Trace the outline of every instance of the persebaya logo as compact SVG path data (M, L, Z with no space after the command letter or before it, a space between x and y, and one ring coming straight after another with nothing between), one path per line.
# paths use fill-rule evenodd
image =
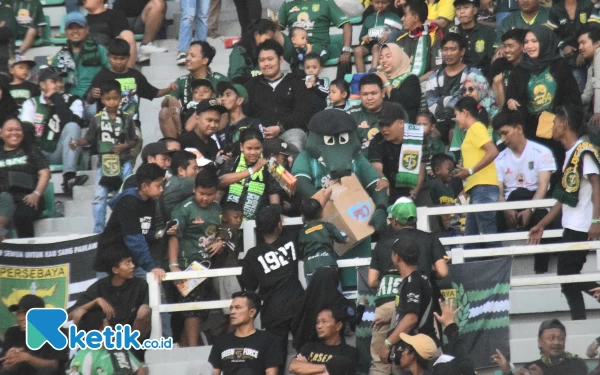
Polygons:
M29 349L34 350L39 350L46 342L57 350L62 350L68 345L68 338L62 333L60 329L67 319L67 314L65 310L53 308L35 308L28 311L26 317L26 344Z
M419 155L420 154L416 151L407 150L403 153L402 164L403 162L403 167L408 170L413 170L416 168L417 164L417 159Z
M568 167L565 171L563 175L563 186L565 187L565 191L569 193L577 191L579 189L580 181L579 175L576 170L572 167Z

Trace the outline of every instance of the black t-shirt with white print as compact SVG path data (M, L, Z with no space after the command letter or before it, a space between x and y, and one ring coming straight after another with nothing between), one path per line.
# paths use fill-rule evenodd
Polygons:
M282 366L283 358L279 346L280 339L268 332L257 330L252 335L245 337L239 337L232 333L225 334L217 338L211 350L209 357L209 361L214 368L220 370L223 375L249 374L256 375L261 375L265 374L266 369Z
M410 334L412 335L422 333L431 337L438 343L434 327L433 306L433 291L428 277L421 274L419 270L416 270L407 277L403 279L398 289L398 295L396 299L396 304L397 324L403 319L403 317L410 313L414 313L419 317L416 326Z
M262 244L249 250L243 260L241 281L244 288L252 290L260 289L258 293L264 305L261 314L262 322L270 322L288 320L296 315L303 296L304 290L298 278L298 259L296 245L294 241L281 237L271 244Z

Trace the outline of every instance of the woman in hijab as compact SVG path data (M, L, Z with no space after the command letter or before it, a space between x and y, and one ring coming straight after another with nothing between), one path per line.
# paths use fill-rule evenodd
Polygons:
M525 55L510 77L507 89L507 107L512 110L520 110L526 120L524 131L526 138L540 143L550 148L553 152L558 168L557 172L552 175L551 186L563 176L561 171L565 156L562 146L556 141L538 136L538 123L543 112L553 113L558 106L566 106L581 110L582 104L577 84L567 61L558 54L558 41L554 33L547 26L537 25L531 27L526 35L524 47Z
M409 122L415 123L417 114L419 110L421 102L421 89L418 77L410 72L411 66L409 58L405 52L396 43L390 43L382 46L380 54L380 65L383 71L376 74L382 79L386 96L391 101L401 104L409 115Z

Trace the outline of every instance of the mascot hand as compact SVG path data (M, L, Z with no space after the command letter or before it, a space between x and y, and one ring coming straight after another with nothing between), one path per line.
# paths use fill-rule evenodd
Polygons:
M376 209L369 222L369 225L373 226L376 232L381 233L385 232L385 231L387 227L387 216L388 216L386 211L382 209Z

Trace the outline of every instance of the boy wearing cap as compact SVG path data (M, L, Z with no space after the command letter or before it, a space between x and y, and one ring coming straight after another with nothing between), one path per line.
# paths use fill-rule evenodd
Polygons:
M52 59L51 65L59 68L63 72L67 74L65 81L67 85L67 91L71 94L83 98L88 90L93 79L103 67L109 68L110 66L107 56L107 51L105 47L97 43L88 35L89 29L85 16L78 12L70 12L65 19L65 33L68 40L67 45L60 50ZM86 119L93 117L97 112L95 106L89 106L86 110Z
M15 313L17 325L7 329L4 335L3 352L2 362L0 360L0 373L3 375L32 375L41 374L56 375L64 373L63 367L67 360L69 355L68 348L60 351L53 349L48 342L39 349L34 351L28 348L26 344L26 315L29 310L33 308L45 308L45 303L41 298L35 295L29 294L22 297L17 305L12 305L8 308L10 312Z
M460 22L460 24L450 29L450 32L455 32L467 39L467 47L464 59L465 64L481 69L483 74L486 74L489 69L495 50L497 37L494 28L480 24L476 21L476 17L480 4L480 0L455 0L454 4L456 15Z
M23 55L33 44L36 38L37 37L42 35L43 29L46 25L45 18L42 5L39 0L12 0L12 8L19 27L15 38L22 40L21 46L19 48L18 54Z
M150 143L144 146L141 153L142 164L155 164L165 171L167 171L171 164L171 155L174 151L169 150L165 142L159 141L160 142ZM122 192L127 189L139 187L135 174L130 174L124 181L119 192Z
M225 107L220 104L217 99L206 99L197 104L196 111L196 126L192 131L185 133L180 137L181 146L184 148L190 147L196 149L206 158L214 161L219 153L219 148L216 142L212 137L218 131L221 119L221 115L227 111Z
M261 123L258 119L247 117L244 112L244 107L248 102L248 93L244 86L237 84L233 84L229 82L219 82L217 88L220 95L219 99L222 105L226 108L229 115L229 123L224 130L225 135L224 140L220 140L223 149L227 148L237 142L239 139L240 132L247 128L254 128L263 133L263 127Z
M76 177L77 164L81 149L77 147L73 149L70 146L71 142L81 138L81 126L83 115L83 105L81 100L71 95L59 93L64 73L52 66L41 70L39 74L39 83L42 93L41 95L24 102L20 116L20 121L34 127L35 141L51 164L63 164L63 191L70 196L73 186L82 185L89 178L84 175Z
M428 275L420 273L419 266L420 246L413 240L406 240L402 239L397 241L392 245L393 251L392 260L401 277L402 281L398 287L398 293L396 297L396 314L391 323L392 331L379 349L380 360L384 363L388 363L391 353L395 353L397 344L401 341L400 337L401 333L410 334L422 333L430 337L435 341L437 339L434 327L433 307L433 292Z
M195 79L191 82L192 92L192 100L188 103L186 107L182 109L181 116L181 122L183 125L184 133L192 131L196 125L196 121L195 110L198 104L203 100L216 98L216 94L212 83L207 79Z
M12 77L12 80L10 84L10 93L13 98L21 110L24 101L30 99L41 95L39 86L27 80L30 74L32 68L36 66L35 61L24 59L15 59L10 65L9 71Z

